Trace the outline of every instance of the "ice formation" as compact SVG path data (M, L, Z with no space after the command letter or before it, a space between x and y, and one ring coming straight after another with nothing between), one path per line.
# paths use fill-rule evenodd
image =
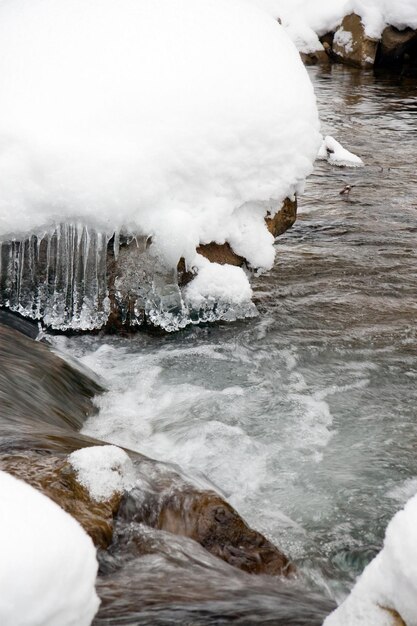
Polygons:
M92 498L98 501L108 500L116 493L122 493L126 490L132 488L135 482L135 476L133 464L126 452L117 446L109 445L103 446L96 446L84 448L71 453L68 458L69 462L76 472L78 481L87 488Z
M76 521L51 500L27 484L0 470L0 547L0 622L2 626L89 626L99 606L99 601L95 591L95 581L98 567L95 549L91 539Z
M284 27L300 51L307 53L322 49L318 37L330 31L334 31L341 22L344 16L355 13L361 17L368 36L378 38L387 24L391 25L399 29L403 29L407 27L417 28L417 3L413 0L269 0L250 0L276 18L280 18Z
M348 598L324 621L324 626L392 626L393 622L392 614L383 609L390 609L396 611L408 626L417 626L417 618L417 494L408 502L404 508L394 516L387 528L383 549L365 569Z
M326 160L331 164L341 167L362 167L364 164L361 158L346 149L336 140L331 136L326 136L324 139L319 151L317 159Z
M0 244L0 304L24 315L37 319L42 318L45 324L53 328L66 329L71 328L89 330L101 327L107 319L110 307L107 292L107 237L80 224L62 224L41 233L32 235L21 241L7 241Z

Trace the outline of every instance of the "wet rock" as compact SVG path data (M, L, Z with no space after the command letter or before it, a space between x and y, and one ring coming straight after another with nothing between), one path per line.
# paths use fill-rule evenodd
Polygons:
M294 568L286 557L260 533L250 528L233 508L219 496L214 493L191 492L178 493L168 498L159 516L158 527L169 532L191 538L196 541L212 554L222 559L232 565L249 573L276 575L287 575L293 572Z
M179 484L174 480L156 499L154 493L147 498L134 492L128 494L121 506L120 514L124 519L141 523L177 535L187 537L196 541L209 552L233 566L250 573L287 576L294 572L294 567L285 555L260 533L250 528L233 508L215 492L197 490L186 483Z
M24 417L31 422L44 422L64 428L79 429L87 417L98 411L92 401L93 396L102 391L102 387L93 373L75 363L71 364L57 355L44 343L35 341L13 328L0 325L0 423L5 420L12 422L18 416L21 421Z
M97 502L92 499L87 490L78 482L74 471L65 458L37 451L22 451L10 454L4 453L0 454L0 469L5 471L26 482L46 495L78 521L90 536L97 547L107 548L112 541L113 527L113 519L119 507L122 495L116 493L105 502Z
M364 26L359 16L353 13L344 18L340 27L336 30L332 47L332 56L337 60L343 63L364 69L374 67L378 44L378 40L367 36L365 32Z
M113 543L107 552L99 552L100 572L96 587L102 602L95 623L105 626L120 624L121 614L126 622L152 626L174 624L189 624L195 626L219 626L230 624L249 626L253 624L275 626L320 626L328 613L335 608L334 603L316 592L302 588L297 579L278 579L266 576L252 576L213 556L189 538L154 529L135 522L123 523L117 522Z

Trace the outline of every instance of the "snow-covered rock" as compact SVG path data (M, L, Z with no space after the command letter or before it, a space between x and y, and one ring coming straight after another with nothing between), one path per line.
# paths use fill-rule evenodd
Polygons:
M378 39L370 37L366 33L365 27L359 15L352 13L344 18L341 25L336 31L334 37L332 51L337 58L345 63L362 68L370 68L374 65L377 51Z
M345 17L355 13L362 20L365 38L379 39L385 27L389 25L401 30L407 27L417 30L417 3L413 0L268 0L250 0L265 10L276 18L280 18L284 26L300 52L311 53L322 49L319 37L330 31L335 31ZM343 33L339 33L340 38Z
M213 263L199 255L198 260L198 272L196 276L186 287L184 291L185 301L191 311L198 312L200 319L213 322L212 317L215 311L217 319L233 320L244 317L249 317L257 315L256 307L252 302L252 290L247 277L241 268L226 264Z
M371 563L367 566L347 599L324 621L324 626L392 626L399 623L397 613L408 626L417 626L417 494L408 502L404 508L394 516L387 528L383 549Z
M133 464L126 452L117 446L109 445L102 446L93 446L80 449L70 454L68 458L69 463L76 472L78 481L87 489L91 497L97 501L109 500L116 493L123 493L124 491L133 487L135 483L135 474Z
M95 591L95 581L98 568L95 549L90 538L76 521L51 500L32 487L0 470L0 590L0 625L5 626L89 626L99 606L99 601Z
M342 167L362 167L364 164L361 158L346 149L335 139L331 136L327 135L324 139L317 156L318 160L327 160L330 164Z
M171 267L182 257L192 266L199 243L237 242L240 253L255 267L270 267L273 260L273 238L267 237L264 219L268 209L278 210L283 200L302 190L305 178L310 172L320 141L318 116L312 86L288 35L270 15L241 0L97 0L18 0L0 3L0 236L28 232L54 221L83 220L110 234L115 228L152 236L152 244Z

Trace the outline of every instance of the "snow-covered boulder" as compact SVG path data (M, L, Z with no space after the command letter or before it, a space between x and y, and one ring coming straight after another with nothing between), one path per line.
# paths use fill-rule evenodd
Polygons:
M324 626L400 626L404 623L408 626L417 626L417 494L393 518L387 528L383 549L365 569L348 598L324 621Z
M374 66L378 43L378 39L368 36L360 16L353 13L344 18L341 25L335 32L332 51L334 56L341 61L347 64L362 68L370 68Z
M99 601L95 591L95 581L98 567L95 549L91 540L79 524L49 498L27 484L0 470L0 590L0 622L2 626L89 626L99 606Z
M193 268L199 244L226 242L254 268L270 268L274 260L273 237L268 231L263 218L280 210L283 200L302 190L306 176L311 172L320 141L318 116L313 89L296 49L283 28L269 14L242 0L94 0L17 0L0 4L0 237L38 231L55 222L84 222L109 235L120 231L152 238L151 248L167 267L175 268L181 257Z

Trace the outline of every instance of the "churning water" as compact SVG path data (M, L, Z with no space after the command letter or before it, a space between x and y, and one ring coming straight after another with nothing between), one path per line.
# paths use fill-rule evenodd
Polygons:
M278 239L275 269L254 281L259 317L243 322L194 328L160 338L140 333L127 338L91 337L59 339L60 346L76 355L102 376L109 390L98 400L100 412L88 421L83 432L179 465L194 476L203 475L218 487L251 525L265 533L298 564L308 584L317 585L339 601L368 560L379 550L388 520L409 496L417 491L416 419L417 395L416 299L417 285L417 182L416 159L417 104L416 83L400 85L387 79L375 79L372 74L336 66L308 70L316 88L324 134L331 134L365 160L365 169L338 169L319 161L300 201L300 215L293 229ZM345 184L353 185L349 195L339 195Z

